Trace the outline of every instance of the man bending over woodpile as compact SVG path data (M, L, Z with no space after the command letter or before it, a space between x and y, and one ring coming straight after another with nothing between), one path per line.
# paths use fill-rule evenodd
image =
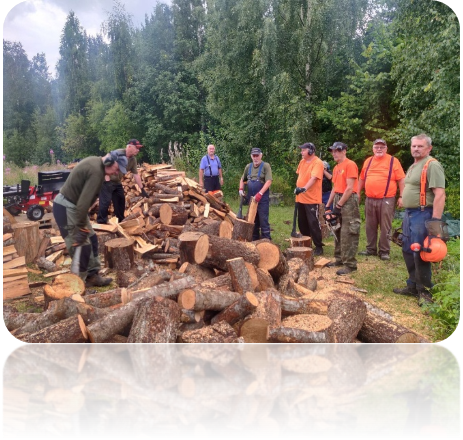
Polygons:
M92 156L84 159L74 168L53 203L53 214L62 236L65 241L67 250L72 258L77 247L81 247L79 263L79 276L86 282L86 287L109 285L113 279L101 277L98 273L101 267L98 251L98 242L97 237L91 226L88 215L88 210L96 200L106 176L127 172L127 157L119 152L113 151L102 157Z

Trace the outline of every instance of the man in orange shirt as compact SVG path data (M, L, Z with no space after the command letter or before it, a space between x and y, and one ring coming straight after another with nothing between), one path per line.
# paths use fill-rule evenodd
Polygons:
M332 213L341 216L341 227L335 231L335 261L327 264L327 267L336 266L345 266L336 272L337 275L345 275L357 270L357 261L355 257L358 249L361 219L360 218L358 198L358 168L354 161L347 158L347 145L341 142L336 142L328 148L332 153L334 161L338 164L333 168L333 188L328 203L328 207L334 202Z
M294 193L296 194L296 202L298 205L298 226L301 233L306 236L310 236L315 246L314 255L323 255L321 227L319 221L319 206L322 202L322 183L324 167L323 163L315 154L315 147L313 143L305 143L300 146L302 159L299 164L296 172L298 176Z
M387 153L387 143L382 139L376 139L373 145L373 156L366 159L364 163L360 174L358 187L359 193L365 188L366 199L365 201L366 235L367 241L366 250L359 252L359 255L377 255L378 244L379 244L379 257L383 260L390 260L390 242L387 236L392 227L392 222L394 215L396 202L395 198L398 186L400 193L397 203L397 207L402 207L402 195L404 188L405 174L399 161ZM378 226L380 229L380 237L378 242Z

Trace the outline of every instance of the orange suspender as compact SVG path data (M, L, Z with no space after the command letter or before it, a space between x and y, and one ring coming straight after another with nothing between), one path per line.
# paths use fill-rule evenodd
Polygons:
M426 188L427 172L428 166L431 161L436 161L435 157L428 159L424 166L422 170L420 184L420 203L421 211L423 211L426 205Z

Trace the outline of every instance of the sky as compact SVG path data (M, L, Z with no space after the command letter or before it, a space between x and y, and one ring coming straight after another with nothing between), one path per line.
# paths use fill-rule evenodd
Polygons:
M59 57L59 50L60 40L67 16L71 10L75 13L81 25L89 35L95 35L100 32L101 25L106 19L114 4L114 0L30 0L26 1L14 0L2 0L0 8L3 25L3 39L21 43L30 61L38 53L45 53L50 73L55 77L55 67ZM144 21L145 14L151 15L157 2L169 4L171 0L119 0L125 6L125 10L131 15L134 26L138 28Z

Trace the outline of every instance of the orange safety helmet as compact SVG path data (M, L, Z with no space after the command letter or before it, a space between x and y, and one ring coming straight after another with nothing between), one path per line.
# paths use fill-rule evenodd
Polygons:
M423 247L420 253L420 256L423 261L430 262L439 262L443 260L447 253L447 247L445 242L441 239L437 237L431 237L427 236L424 241Z
M424 425L420 430L420 436L426 438L448 438L447 433L443 427L439 425Z

